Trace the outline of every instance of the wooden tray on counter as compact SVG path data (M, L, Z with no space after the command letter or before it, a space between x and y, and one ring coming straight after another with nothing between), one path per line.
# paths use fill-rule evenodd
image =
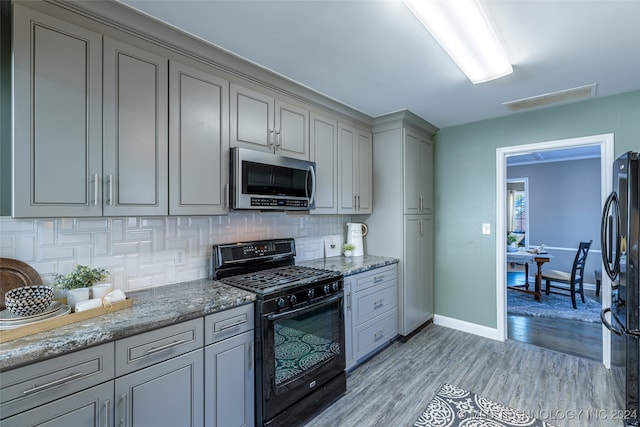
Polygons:
M57 328L70 324L78 322L128 308L133 307L133 300L129 298L111 304L109 308L104 307L100 307L88 310L43 320L13 329L9 329L0 331L0 343L6 342L45 331Z

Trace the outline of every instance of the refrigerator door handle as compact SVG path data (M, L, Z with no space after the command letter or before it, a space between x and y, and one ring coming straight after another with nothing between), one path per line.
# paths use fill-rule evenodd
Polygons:
M624 326L619 319L611 309L610 307L609 307L602 310L600 316L602 322L604 326L612 332L619 336L623 336L627 332ZM609 322L606 318L606 313L610 313L612 321L614 321L622 328L617 328L610 323L615 323L613 322L609 323Z
M612 281L616 279L620 270L620 254L621 245L620 214L619 201L616 192L612 192L606 200L603 210L601 222L601 253L605 271ZM614 231L612 228L615 223L615 241L612 241ZM615 255L613 252L615 244Z

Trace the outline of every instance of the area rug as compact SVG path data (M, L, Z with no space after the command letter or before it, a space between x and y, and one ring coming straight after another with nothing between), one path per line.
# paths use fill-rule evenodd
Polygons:
M576 296L576 309L573 309L570 297L554 294L547 295L543 292L541 302L536 301L533 295L520 292L515 290L507 289L507 313L511 315L533 316L537 317L562 319L569 320L576 320L585 322L596 323L600 322L600 314L602 307L599 302L585 295L585 303L582 303L579 295Z
M544 421L529 416L523 412L515 410L471 392L445 383L438 391L425 410L414 423L415 427L504 427L520 426L543 427L553 427Z

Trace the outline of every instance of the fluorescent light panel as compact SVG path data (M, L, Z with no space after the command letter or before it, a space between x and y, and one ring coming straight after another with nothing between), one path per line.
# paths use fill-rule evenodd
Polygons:
M480 83L496 79L512 73L513 69L485 16L477 0L404 0L406 5L429 31L458 66L474 84Z

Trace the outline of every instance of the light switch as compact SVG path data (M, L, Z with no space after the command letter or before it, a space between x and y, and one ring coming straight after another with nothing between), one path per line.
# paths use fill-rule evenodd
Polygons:
M489 235L491 234L491 230L490 223L483 223L482 226L482 234L485 235Z

